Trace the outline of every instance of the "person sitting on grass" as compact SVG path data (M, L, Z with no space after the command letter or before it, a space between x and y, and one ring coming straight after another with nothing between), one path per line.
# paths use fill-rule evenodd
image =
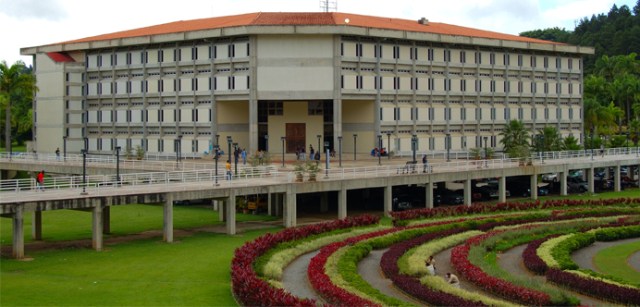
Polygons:
M448 283L457 288L460 288L460 284L459 280L457 276L453 274L448 272L447 274L446 272L447 281Z

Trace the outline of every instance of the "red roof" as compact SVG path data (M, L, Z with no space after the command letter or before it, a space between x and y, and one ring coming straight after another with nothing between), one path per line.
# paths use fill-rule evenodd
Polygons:
M66 53L62 52L48 52L47 55L49 58L55 62L59 63L64 62L75 62L75 60L70 56Z
M416 20L411 20L369 16L335 12L325 13L295 13L291 12L269 13L258 12L238 15L198 19L185 21L180 21L95 36L69 41L62 43L77 43L145 36L194 31L246 26L276 26L287 25L310 26L326 26L347 25L346 20L348 19L348 25L354 27L376 28L383 29L471 37L548 44L559 44L559 43L495 32L434 22L429 22L425 25L420 23Z

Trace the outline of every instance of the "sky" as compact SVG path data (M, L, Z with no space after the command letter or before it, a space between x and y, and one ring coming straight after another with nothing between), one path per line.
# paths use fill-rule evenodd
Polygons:
M36 46L181 20L186 20L258 12L321 12L320 4L323 0L119 0L100 1L89 0L0 0L0 61L5 61L10 65L20 60L30 66L32 57L20 55L20 48ZM431 21L451 24L517 35L524 31L557 27L573 30L580 19L602 13L607 13L614 4L620 7L626 4L631 10L638 0L417 0L328 0L339 12L416 20L424 17Z

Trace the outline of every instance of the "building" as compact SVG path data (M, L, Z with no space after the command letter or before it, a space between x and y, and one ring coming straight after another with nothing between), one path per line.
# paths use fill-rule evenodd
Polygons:
M332 12L328 13L257 13L175 22L47 45L20 49L23 55L33 55L39 90L34 107L36 151L51 152L64 144L72 152L78 152L86 141L90 152L110 153L118 146L125 150L140 147L150 154L169 155L202 155L218 144L226 150L228 139L251 152L261 149L274 153L293 152L299 147L320 146L341 147L344 153L367 153L381 143L391 151L409 153L414 141L418 152L465 150L476 147L499 147L499 132L511 119L520 119L530 128L536 130L548 125L556 126L563 136L573 135L582 140L582 109L583 55L594 53L593 49L433 22L426 19L408 20Z

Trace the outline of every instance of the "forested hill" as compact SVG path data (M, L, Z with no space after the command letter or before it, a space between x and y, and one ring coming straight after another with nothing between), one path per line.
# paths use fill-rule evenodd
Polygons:
M588 73L592 72L595 61L602 56L626 55L634 52L640 54L640 0L638 0L632 10L626 4L618 8L615 4L607 14L602 13L581 19L578 23L574 31L569 31L555 27L541 30L534 30L520 33L521 36L548 40L567 43L574 45L587 46L595 47L595 56L590 56L585 58L585 72Z

